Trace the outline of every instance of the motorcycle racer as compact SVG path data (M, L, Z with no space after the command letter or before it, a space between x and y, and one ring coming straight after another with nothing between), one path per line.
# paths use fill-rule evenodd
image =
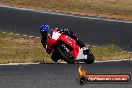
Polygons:
M61 33L65 34L74 39L80 47L85 47L85 44L79 40L75 33L74 33L71 31L67 29L63 29L53 28L52 29L48 26L50 25L43 24L42 26L41 24L40 31L40 32L42 36L41 42L43 46L46 50L46 51L49 55L51 52L51 50L46 47L46 44L47 36L50 36L50 32L55 29L56 29Z

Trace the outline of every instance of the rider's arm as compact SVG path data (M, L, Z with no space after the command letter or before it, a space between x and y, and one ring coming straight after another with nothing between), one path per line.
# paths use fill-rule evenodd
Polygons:
M41 42L44 48L46 49L46 44L47 36L47 32L43 32L45 33L42 33L42 37Z

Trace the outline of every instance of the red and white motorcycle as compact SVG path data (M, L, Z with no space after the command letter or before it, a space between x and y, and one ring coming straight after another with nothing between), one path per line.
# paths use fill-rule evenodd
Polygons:
M81 48L77 45L76 41L67 35L59 32L59 31L55 29L53 30L52 30L50 34L47 38L46 44L48 49L52 51L51 59L56 62L60 59L61 59L65 61L70 64L74 64L76 62L86 62L84 63L92 64L93 63L95 58L94 56L90 50L90 49L85 47Z

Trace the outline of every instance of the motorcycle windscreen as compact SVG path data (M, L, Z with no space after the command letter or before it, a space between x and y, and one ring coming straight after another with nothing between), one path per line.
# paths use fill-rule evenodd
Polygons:
M50 47L55 44L56 44L56 43L58 40L61 34L60 33L55 31L55 32L52 33L52 36L47 39L47 43L49 47Z

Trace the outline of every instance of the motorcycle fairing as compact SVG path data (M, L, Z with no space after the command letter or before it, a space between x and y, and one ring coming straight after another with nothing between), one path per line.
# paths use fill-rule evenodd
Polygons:
M87 59L87 55L83 53L84 51L84 49L83 48L79 48L79 52L77 56L76 60Z
M48 47L47 48L51 49L55 44L59 44L57 42L61 41L68 45L68 46L72 48L71 53L73 55L74 59L76 59L78 55L79 49L80 48L76 43L76 41L67 35L59 33L58 31L54 31L50 34L53 36L49 36L46 42L47 42L48 46L47 44Z
M75 40L70 37L66 35L62 34L59 39L72 48L71 53L75 59L77 58L79 50L79 46L77 45Z

